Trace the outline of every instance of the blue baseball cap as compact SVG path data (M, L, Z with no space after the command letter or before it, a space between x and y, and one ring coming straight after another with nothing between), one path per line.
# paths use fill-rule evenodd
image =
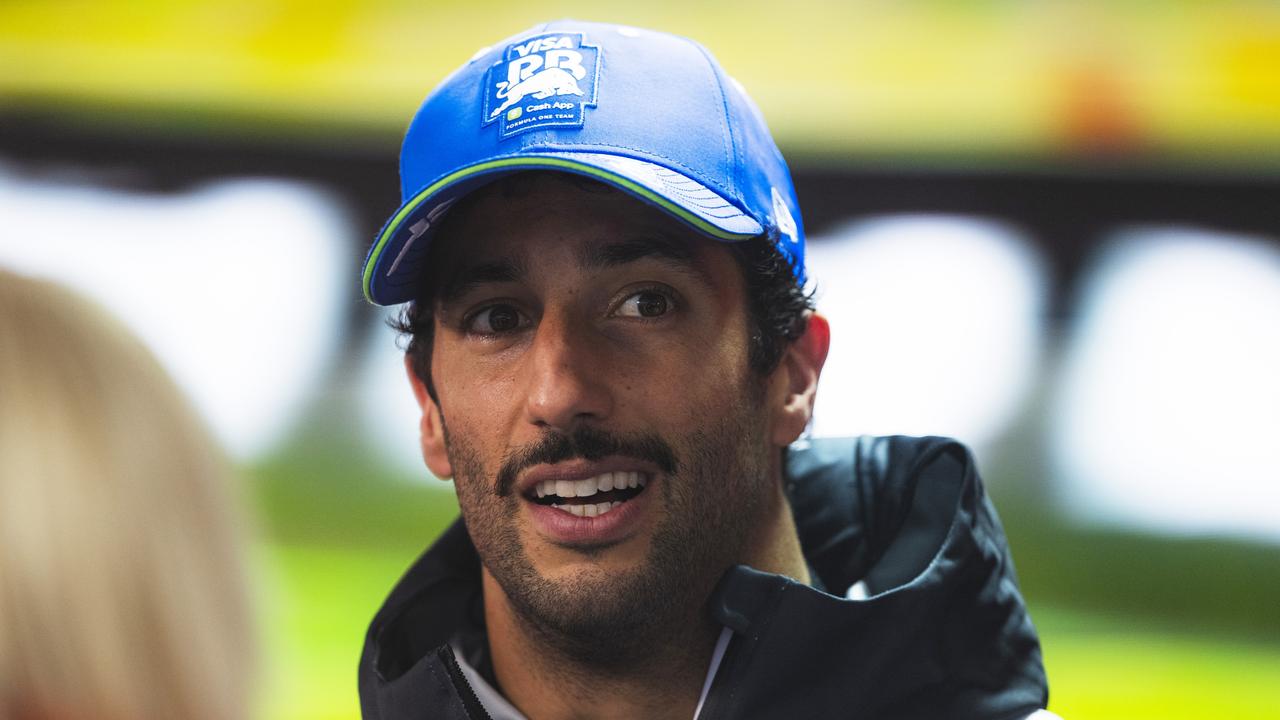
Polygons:
M707 236L729 242L766 235L791 263L799 282L805 281L803 226L789 171L757 107L705 48L688 39L639 28L564 20L541 25L481 51L433 90L412 120L404 139L400 160L402 204L376 237L363 267L363 290L373 304L390 305L413 300L433 230L456 201L500 176L526 170L549 170L576 173L610 184L666 212Z

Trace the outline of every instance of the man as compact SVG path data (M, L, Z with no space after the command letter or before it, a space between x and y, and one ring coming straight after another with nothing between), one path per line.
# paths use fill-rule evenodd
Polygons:
M1021 600L1003 537L963 447L939 439L869 438L796 444L810 418L830 331L805 294L803 229L788 170L754 105L702 47L681 38L625 27L564 21L541 26L482 51L429 95L407 132L401 159L404 204L377 238L364 267L364 292L375 304L409 303L401 328L411 335L405 367L421 408L422 455L434 475L454 480L463 517L407 572L370 627L359 672L365 718L1023 718L1044 706L1047 694L1038 643Z

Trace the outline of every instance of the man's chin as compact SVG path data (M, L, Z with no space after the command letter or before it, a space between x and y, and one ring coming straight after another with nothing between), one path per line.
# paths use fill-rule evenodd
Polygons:
M541 547L529 554L539 575L548 580L562 582L585 581L597 576L608 577L640 572L650 561L650 542L646 536L634 536L622 541L596 544L588 543L561 544L557 543L541 543Z
M663 583L655 583L652 568L614 568L597 563L586 562L561 567L540 576L537 582L504 589L518 615L522 616L525 626L568 655L597 664L618 662L647 654L667 633L673 619L665 615L673 608L669 598L657 590Z

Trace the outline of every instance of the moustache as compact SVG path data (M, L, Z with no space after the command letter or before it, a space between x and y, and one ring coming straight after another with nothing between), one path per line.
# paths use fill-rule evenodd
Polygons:
M550 433L529 446L508 453L499 471L495 488L496 494L501 497L511 496L518 474L528 467L541 464L552 464L575 459L594 461L609 456L622 456L652 463L668 476L676 474L679 465L674 452L669 444L655 434L623 436L583 426L568 434Z

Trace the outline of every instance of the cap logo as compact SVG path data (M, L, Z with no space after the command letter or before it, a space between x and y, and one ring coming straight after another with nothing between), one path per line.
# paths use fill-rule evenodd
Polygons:
M486 74L482 127L498 121L500 138L505 139L525 131L547 128L582 128L585 120L585 107L596 105L596 85L599 63L599 47L586 44L583 34L549 33L528 38L505 49L502 59L491 67Z
M797 225L788 205L776 187L771 187L771 193L775 220L781 235L785 235L793 245L799 242L799 233Z

